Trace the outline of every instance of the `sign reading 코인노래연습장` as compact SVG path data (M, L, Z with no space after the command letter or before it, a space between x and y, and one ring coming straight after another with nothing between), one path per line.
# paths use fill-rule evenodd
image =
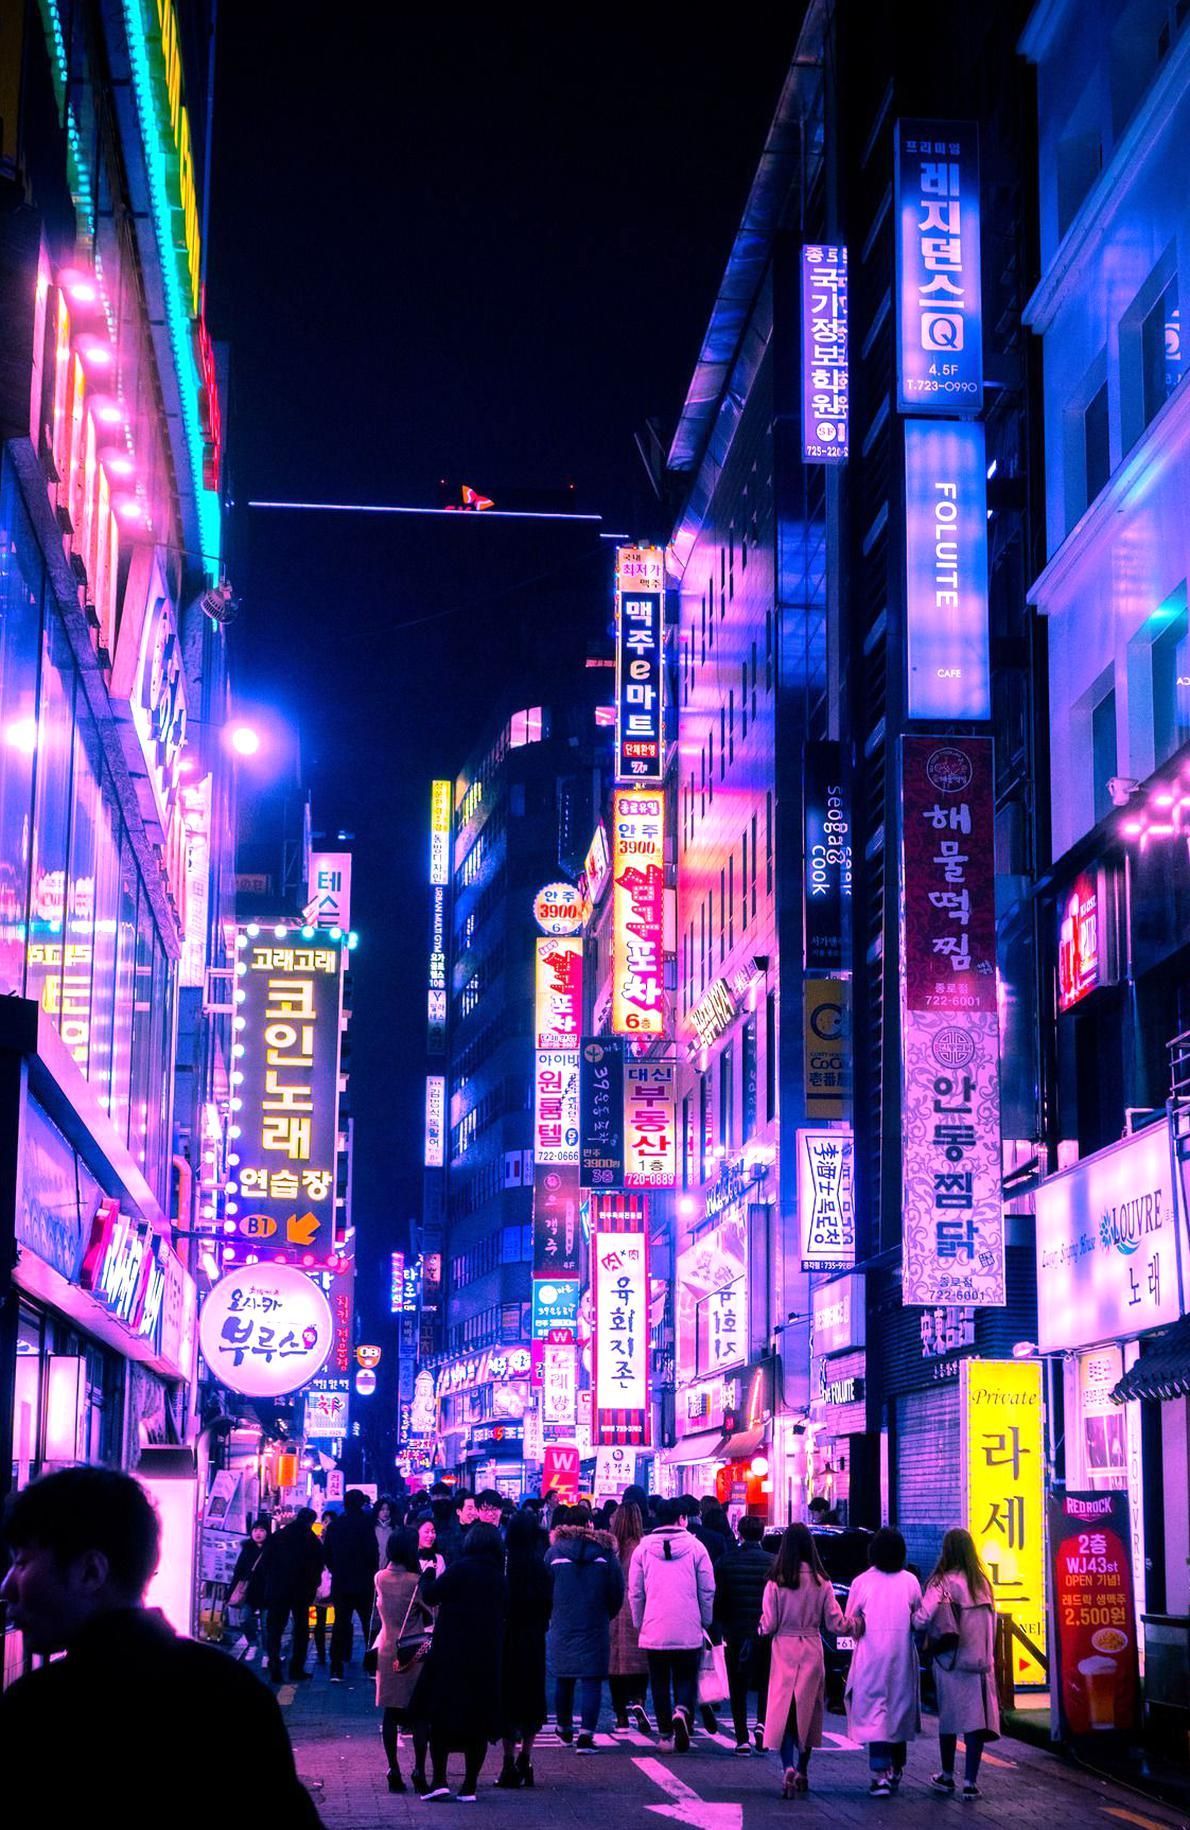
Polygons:
M801 290L802 322L802 461L809 463L839 463L849 454L849 389L847 247L816 244L802 247Z
M965 1359L960 1366L960 1406L964 1508L963 1521L990 1576L997 1610L1010 1614L1044 1656L1047 1641L1045 1543L1045 1445L1041 1363L1037 1359L1000 1361ZM1016 1641L1013 1650L1015 1683L1032 1685L1044 1683L1044 1667Z
M232 1390L251 1397L276 1398L300 1389L320 1372L331 1351L333 1328L329 1303L312 1278L290 1265L260 1262L226 1272L207 1294L200 1316L200 1343L204 1360L215 1378Z
M1076 1739L1101 1733L1133 1732L1138 1727L1138 1621L1134 1594L1128 1497L1124 1492L1068 1492L1051 1494L1048 1507L1052 1601L1057 1640L1052 1653L1051 1689L1062 1737Z
M988 587L986 453L984 427L978 422L946 422L908 419L904 423L907 692L909 718L950 722L982 720L991 717Z
M895 127L895 190L898 321L898 410L909 413L975 416L983 406L979 149L976 123L948 120L900 120Z

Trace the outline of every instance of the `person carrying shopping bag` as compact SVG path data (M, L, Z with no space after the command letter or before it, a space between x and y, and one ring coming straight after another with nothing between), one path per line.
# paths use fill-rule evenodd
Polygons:
M821 1745L825 1681L822 1631L845 1632L847 1623L806 1524L788 1525L764 1587L758 1632L771 1641L771 1658L763 1744L767 1750L779 1750L783 1769L782 1797L808 1791L808 1770L812 1749Z
M704 1633L712 1621L715 1591L714 1571L706 1548L683 1527L679 1501L667 1498L659 1504L657 1529L641 1540L632 1555L628 1583L629 1602L640 1648L646 1652L657 1723L663 1747L669 1743L678 1754L688 1750L697 1694Z
M845 1694L849 1737L868 1746L872 1796L887 1797L899 1787L909 1742L920 1729L920 1667L913 1632L913 1616L922 1599L919 1580L906 1569L906 1542L897 1530L885 1527L874 1533L869 1546L870 1565L851 1585L847 1609L848 1627L857 1637Z
M938 1562L927 1584L921 1604L913 1613L914 1626L925 1631L934 1644L934 1669L937 1690L941 1768L930 1780L938 1792L953 1793L957 1787L954 1773L958 1735L965 1742L964 1800L979 1798L978 1773L985 1744L999 1737L999 1709L994 1677L995 1612L992 1585L969 1531L957 1528L945 1533Z

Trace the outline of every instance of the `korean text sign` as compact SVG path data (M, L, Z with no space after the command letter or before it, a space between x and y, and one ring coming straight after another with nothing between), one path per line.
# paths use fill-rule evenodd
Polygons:
M840 969L843 963L845 909L849 906L852 886L851 828L842 774L841 746L832 740L806 743L804 756L804 961L807 972L831 972Z
M301 1388L320 1372L332 1348L333 1323L326 1297L310 1277L291 1265L259 1263L226 1273L210 1290L200 1314L200 1341L203 1357L214 1376L231 1390L253 1397L278 1397Z
M896 125L895 180L899 334L898 405L901 412L977 415L983 406L979 161L977 128L973 122L902 120Z
M855 1264L855 1229L853 1140L850 1128L797 1131L797 1181L802 1270L844 1270Z
M802 321L802 399L803 461L833 464L847 459L849 451L849 386L847 248L839 246L809 245L802 248L801 291Z
M643 1443L648 1440L649 1398L648 1240L646 1232L598 1231L592 1234L591 1258L595 1315L593 1375L594 1391L593 1439L596 1443L623 1442Z
M536 1047L544 1051L577 1051L581 1040L583 942L580 936L551 936L536 940Z
M322 1263L335 1254L334 1232L340 1032L341 952L330 941L249 937L242 929L237 940L236 1015L243 1023L236 1040L243 1051L234 1064L233 1085L242 1103L238 1117L238 1233L260 1258L285 1255L303 1263Z
M664 556L661 548L620 547L616 555L616 675L617 681L616 780L661 783L664 773Z
M624 1185L624 1041L611 1038L592 1038L584 1041L582 1049L580 1098L581 1116L580 1158L582 1185L595 1188L618 1188Z
M910 1305L1002 1306L1007 1298L1000 1182L999 1062L994 911L993 752L992 739L908 737L902 740L902 887L903 1184L904 1302Z
M916 720L983 720L991 716L988 591L986 448L982 424L904 421L907 668L908 716Z
M996 1607L1011 1615L1040 1652L1045 1652L1047 1627L1045 1597L1045 1471L1042 1366L1038 1360L995 1361L972 1359L962 1361L960 1379L965 1524L991 1577ZM1014 1682L1027 1685L1044 1683L1042 1667L1016 1642L1014 1649Z
M1133 1731L1138 1725L1137 1623L1131 1558L1128 1498L1124 1492L1068 1492L1050 1496L1049 1523L1053 1609L1057 1640L1051 1680L1062 1738L1116 1731Z
M579 1172L577 1164L535 1165L533 1191L534 1277L577 1277L579 1270Z
M620 1036L662 1035L665 1031L664 948L665 902L665 829L663 792L616 789L613 799L613 838L612 1032Z

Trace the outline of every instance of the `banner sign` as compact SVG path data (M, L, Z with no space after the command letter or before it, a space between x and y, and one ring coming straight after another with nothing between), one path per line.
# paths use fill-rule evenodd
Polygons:
M451 859L452 787L450 780L434 780L431 786L430 858L429 877L430 885L443 886L449 884Z
M592 1233L591 1256L594 1319L592 1381L594 1393L592 1431L595 1444L646 1444L650 1437L648 1277L648 1233L598 1230Z
M432 1075L426 1077L423 1162L425 1167L440 1168L445 1165L445 1128L446 1082L443 1076Z
M817 1356L826 1356L864 1346L866 1338L866 1311L864 1278L862 1274L853 1274L814 1286L811 1295L813 1353Z
M543 1367L541 1389L542 1420L546 1425L574 1428L576 1423L577 1367L577 1348L575 1344L559 1345L545 1343L542 1357Z
M338 927L341 933L347 933L350 927L352 863L352 854L345 852L312 852L309 858L307 919L320 929Z
M579 1273L579 1174L577 1164L535 1165L533 1191L534 1277L577 1277Z
M844 913L850 902L852 882L851 830L842 778L841 746L835 741L808 742L804 749L804 963L807 971L829 973L841 969L844 961Z
M334 1232L340 1043L341 951L336 943L253 938L242 927L237 934L236 993L238 1054L232 1072L233 1094L239 1100L236 1180L237 1232L256 1257L289 1259L304 1266L324 1265L336 1257Z
M797 1131L797 1192L802 1271L846 1270L855 1264L854 1151L852 1130L802 1130Z
M662 1035L665 1031L664 943L665 866L664 795L660 792L645 793L629 789L615 789L613 796L613 833L612 1032L620 1036Z
M321 1390L307 1392L305 1399L305 1437L327 1440L344 1439L347 1434L349 1398L345 1390Z
M446 1052L447 992L446 886L434 885L431 892L431 919L427 998L427 1054L440 1055Z
M624 1105L624 1189L674 1187L677 1175L675 1064L668 1060L625 1061L623 1083Z
M636 1472L636 1453L634 1448L614 1445L596 1448L593 1493L596 1500L613 1499L620 1501L627 1486L635 1482Z
M664 550L629 546L616 549L615 613L617 702L615 780L660 783L664 774Z
M1036 1192L1038 1342L1041 1352L1055 1352L1117 1340L1125 1340L1176 1321L1181 1313L1178 1232L1169 1123L1167 1119L1129 1136L1041 1183Z
M541 930L548 935L572 935L580 930L586 918L587 908L585 896L581 890L566 883L552 882L543 886L536 894L533 904L534 919Z
M841 979L807 978L803 984L804 1061L807 1116L814 1119L841 1120L847 1117L852 1091L851 1031L850 1026L851 996L850 982Z
M849 389L847 248L836 246L811 245L802 247L801 292L802 318L802 421L804 462L837 463L847 459L849 451Z
M986 454L984 427L980 424L904 421L907 666L907 708L910 719L950 721L982 720L991 717L988 587Z
M1045 1456L1042 1364L1037 1359L996 1361L968 1359L961 1362L960 1377L964 1519L992 1581L996 1609L1010 1614L1038 1649L1045 1653L1047 1633L1045 1585ZM1044 1668L1015 1641L1013 1679L1019 1686L1044 1684Z
M215 1378L231 1390L252 1397L277 1398L299 1389L320 1372L331 1351L333 1327L328 1299L309 1276L291 1265L258 1263L228 1272L209 1291L200 1313L200 1342L203 1358Z
M1056 1706L1056 1738L1073 1738L1108 1732L1135 1732L1139 1727L1138 1630L1131 1557L1128 1499L1124 1492L1071 1492L1050 1495L1049 1530L1053 1608L1057 1642L1051 1669L1051 1695Z
M580 1077L580 1177L583 1187L616 1188L624 1186L624 1041L612 1038L584 1039L581 1052Z
M1059 904L1058 983L1058 1007L1061 1012L1069 1010L1101 982L1101 929L1098 873L1084 872L1079 875Z
M580 1456L578 1444L559 1444L545 1444L542 1459L542 1493L547 1494L553 1490L559 1502L569 1504L577 1503L579 1490Z
M535 1056L535 1121L534 1144L535 1162L542 1164L577 1163L579 1154L579 1057L574 1051L538 1051Z
M582 983L583 943L581 937L572 935L544 938L536 940L536 1045L539 1050L556 1051L578 1049L582 1031Z
M900 120L895 134L895 177L898 322L898 409L903 412L977 416L983 408L979 148L975 122Z
M548 1341L552 1332L562 1329L572 1341L578 1318L579 1300L579 1284L577 1278L534 1277L531 1286L531 1331L533 1340Z
M996 1003L993 747L991 738L902 738L902 812L903 1194L903 1303L915 1306L1004 1306L1006 1295L1001 1190L998 1021Z

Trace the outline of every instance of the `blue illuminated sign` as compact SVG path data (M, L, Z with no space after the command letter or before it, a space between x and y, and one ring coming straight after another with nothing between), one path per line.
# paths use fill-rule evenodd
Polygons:
M983 409L980 253L979 158L977 128L972 122L903 120L897 124L895 162L899 356L898 365L898 408L916 414L974 415Z
M906 516L906 603L909 718L937 720L981 720L990 717L985 440L982 424L904 421Z
M814 244L803 247L801 281L802 329L802 400L803 456L805 462L834 463L847 459L849 448L849 398L847 248Z
M579 1295L578 1279L564 1278L535 1277L532 1282L532 1337L537 1340L547 1340L551 1329L561 1327L573 1330L577 1327Z

